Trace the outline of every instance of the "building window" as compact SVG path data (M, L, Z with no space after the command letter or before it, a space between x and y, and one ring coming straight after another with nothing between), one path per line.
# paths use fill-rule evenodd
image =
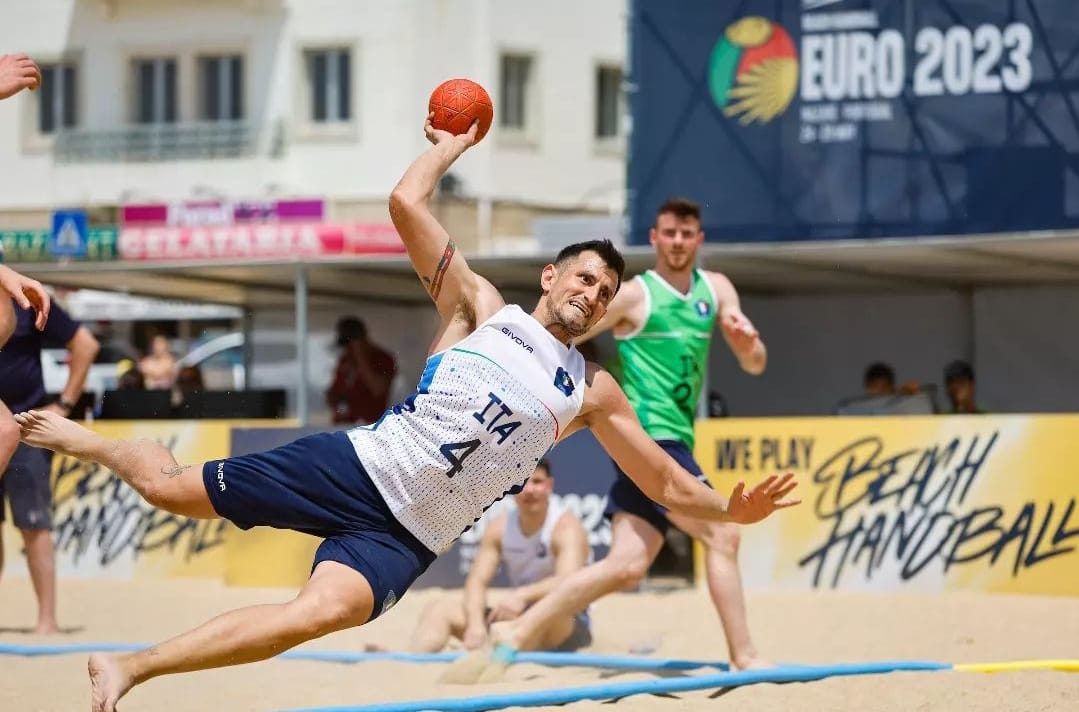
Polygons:
M351 51L342 47L341 49L329 49L309 50L305 52L305 66L309 96L309 119L316 123L346 122L352 118L351 97Z
M597 68L596 75L596 112L595 135L596 139L613 139L618 138L622 111L622 72L621 68L613 66L602 66Z
M153 59L139 59L134 62L134 86L135 90L134 105L135 122L140 123L172 123L177 121L177 61L173 58L157 58Z
M513 130L526 130L529 124L528 116L532 77L532 58L525 55L506 54L501 57L500 70L500 85L501 95L499 105L500 127Z
M38 94L38 133L45 135L50 135L61 129L74 127L77 122L77 68L71 63L41 64L42 81Z
M199 115L203 121L217 121L240 120L244 118L244 92L243 59L240 55L202 56L198 61L200 85L199 98L200 96Z

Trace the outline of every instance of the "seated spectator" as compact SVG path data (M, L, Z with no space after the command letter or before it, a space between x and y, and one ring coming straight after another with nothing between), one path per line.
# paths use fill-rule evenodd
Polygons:
M889 395L895 393L895 372L891 366L882 362L874 362L867 367L864 373L863 380L864 395L869 396Z
M948 413L959 414L978 414L987 412L977 406L975 400L975 376L973 368L970 363L962 360L955 360L947 365L944 370L944 379L950 407Z
M884 362L873 362L867 368L863 377L863 388L865 397L901 394L908 395L920 391L920 385L916 382L907 382L897 388L895 372L891 366Z
M419 617L411 645L414 652L436 652L442 650L453 637L468 649L475 649L487 643L490 625L495 622L513 620L554 589L560 580L591 562L592 557L587 532L580 520L572 511L561 509L551 501L553 482L547 461L539 462L521 492L515 495L516 508L496 517L485 530L465 583L463 597L432 602ZM539 649L568 651L587 646L592 642L588 610L552 622L539 645ZM488 605L487 593L500 565L505 565L512 589L504 594L496 604Z
M149 353L140 360L139 369L143 376L146 388L150 390L168 390L172 388L177 376L177 362L170 350L168 338L161 334L157 334L152 337Z

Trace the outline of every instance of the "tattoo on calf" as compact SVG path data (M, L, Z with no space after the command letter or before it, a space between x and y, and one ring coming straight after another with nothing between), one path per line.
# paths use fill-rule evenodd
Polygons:
M179 475L184 471L191 468L193 465L167 465L162 468L161 473L169 478L173 478Z
M423 280L429 292L433 299L437 299L441 290L444 276L449 267L456 250L455 244L451 238L447 244L432 277L423 277Z

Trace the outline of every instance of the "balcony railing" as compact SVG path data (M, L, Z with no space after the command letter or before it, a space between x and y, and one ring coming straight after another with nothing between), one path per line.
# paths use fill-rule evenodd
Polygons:
M211 122L167 123L136 125L116 130L66 130L57 133L53 149L56 160L60 162L141 162L230 159L259 156L280 157L284 150L283 128L279 123L259 124L243 121L217 121Z

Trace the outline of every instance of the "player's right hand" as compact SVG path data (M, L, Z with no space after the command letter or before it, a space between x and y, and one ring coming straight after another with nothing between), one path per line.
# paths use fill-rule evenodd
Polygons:
M458 135L452 133L444 130L434 129L432 122L435 113L431 112L427 116L424 127L424 132L426 137L432 144L439 145L445 142L453 142L457 143L461 151L463 151L475 144L479 125L479 121L474 121L467 133Z
M794 481L792 472L782 476L772 475L745 492L743 482L739 482L734 488L728 502L727 512L732 521L741 524L750 524L762 520L777 510L800 504L801 500L784 500L786 496L797 487L798 481Z
M24 54L6 54L0 56L0 100L9 98L23 89L35 90L41 83L41 73L39 67L31 58Z

